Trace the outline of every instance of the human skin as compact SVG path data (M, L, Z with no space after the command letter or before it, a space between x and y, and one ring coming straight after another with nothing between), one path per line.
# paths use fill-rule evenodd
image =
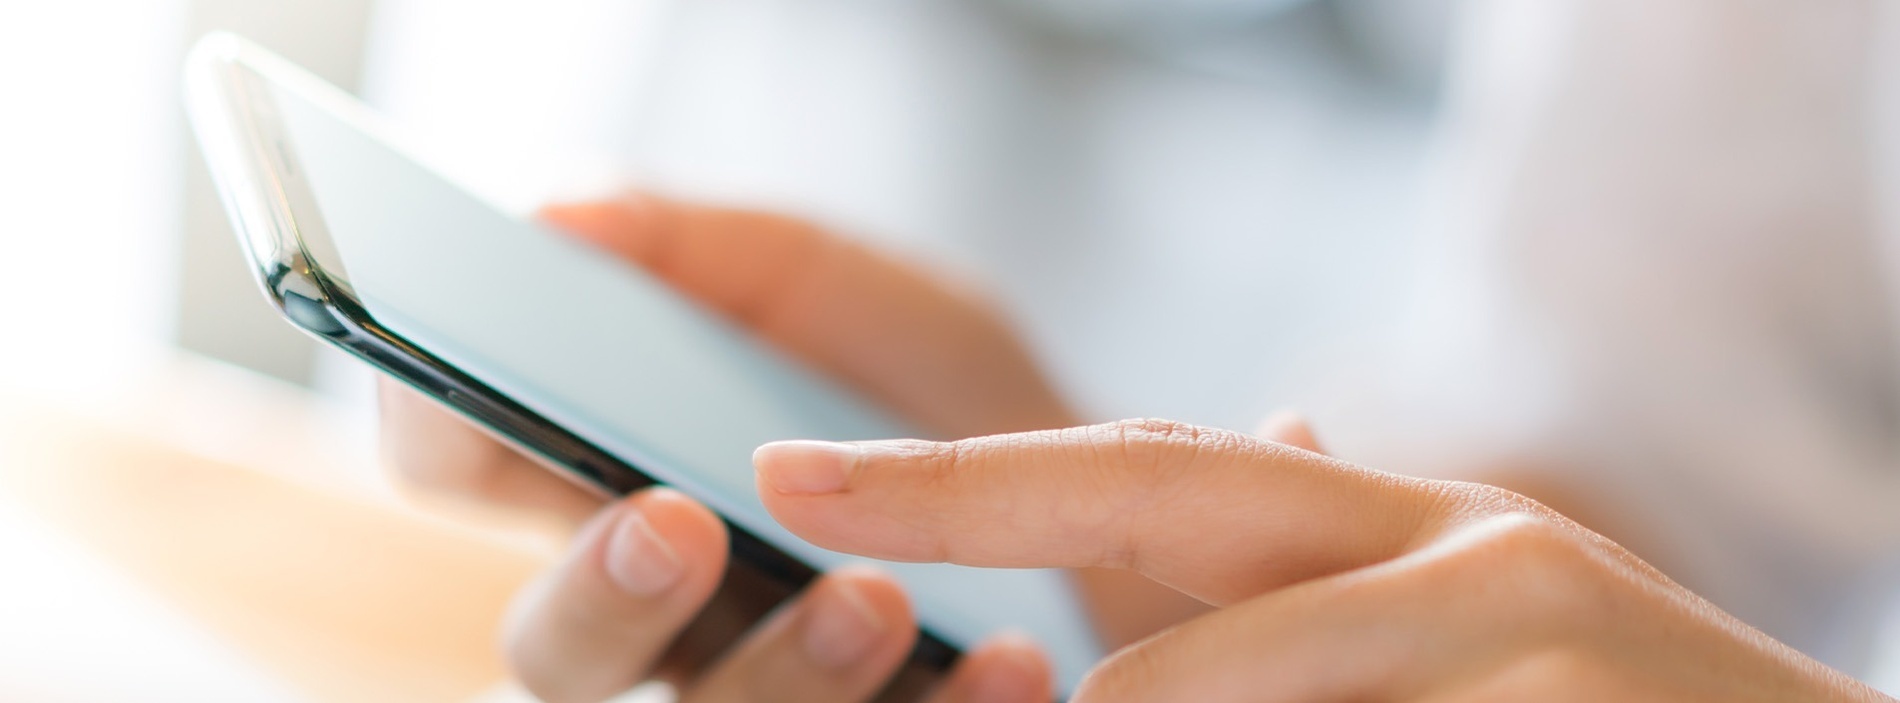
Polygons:
M895 672L915 638L914 618L894 580L871 570L828 575L785 614L739 639L761 608L737 582L715 597L727 560L725 529L710 511L672 491L646 491L607 506L406 388L386 383L381 390L384 458L411 484L435 494L553 516L574 534L568 556L520 598L503 638L509 661L529 690L550 701L602 700L650 677L680 685L688 700L865 700ZM782 351L844 382L940 437L964 437L1076 424L1007 326L979 300L889 258L790 218L631 195L617 200L548 208L547 221L658 277ZM1078 593L1098 612L1097 629L1110 646L1119 646L1208 608L1204 604L1119 569L1077 572ZM1006 637L971 651L934 700L1047 700L1049 667L1041 654L1019 638ZM847 656L809 652L813 630L865 636ZM874 634L848 617L869 612ZM763 654L714 660L727 650ZM829 656L848 665L829 668L816 661ZM853 608L819 607L840 600Z
M882 559L1008 568L1113 568L1143 574L1217 608L1116 653L1092 671L1073 699L1079 702L1399 700L1406 701L1566 700L1869 701L1890 699L1737 621L1609 540L1524 496L1481 484L1408 478L1371 470L1257 436L1158 419L941 442L906 440L849 443L787 442L764 446L755 455L760 493L780 523L821 547Z
M780 349L855 387L954 442L913 440L845 445L803 442L765 446L757 456L762 497L784 525L822 546L881 559L1070 568L1108 646L1121 649L1092 673L1077 700L1565 700L1885 700L1875 692L1738 622L1617 545L1531 499L1492 486L1387 475L1325 457L1304 424L1282 417L1253 435L1152 420L1078 427L1004 323L975 300L902 264L793 220L639 196L548 209L547 220L657 276ZM915 619L894 580L869 569L833 573L755 629L714 617L731 593L714 598L726 558L726 535L713 513L680 494L658 488L604 505L404 389L385 387L385 450L404 475L434 490L560 516L578 526L568 556L522 596L504 638L510 662L529 690L550 701L600 701L651 677L675 681L687 701L870 700L884 687L915 639ZM1032 701L1051 697L1050 669L1032 643L1006 636L974 649L931 701ZM667 655L707 628L728 630L703 641L737 640L724 657Z
M1234 518L1223 554L1199 554L1199 567L1229 580L1205 583L1127 556L1079 572L1078 585L1111 646L1141 641L1097 670L1083 699L1256 700L1279 691L1412 700L1872 699L1877 695L1745 626L1635 558L1622 543L1686 578L1701 577L1669 540L1571 477L1601 472L1536 470L1540 457L1453 459L1439 473L1511 488L1399 478L1280 448L1318 449L1303 426L1283 419L1255 438L1163 423L1098 426L1051 436L1015 433L1078 426L995 315L915 270L782 217L639 199L552 210L553 221L662 278L780 348L910 417L938 436L1040 449L1040 460L1009 467L1051 481L1042 492L1010 493L1019 506L1064 495L1060 508L1086 512L1076 494L1114 500L1105 477L1142 480L1129 466L1090 464L1084 490L1057 478L1076 452L1112 456L1125 435L1160 456L1193 450L1171 470L1256 477L1178 499L1209 507L1246 495L1256 523ZM1777 357L1786 319L1829 321L1879 300L1877 276L1839 261L1871 261L1866 69L1877 5L1867 0L1794 3L1480 0L1469 5L1482 31L1450 100L1449 233L1505 255L1495 275L1524 320L1557 321L1588 354L1577 376L1592 395L1589 435L1626 446L1710 446L1709 436L1778 439L1775 452L1742 441L1710 463L1709 482L1732 488L1743 474L1774 477L1743 511L1777 525L1802 525L1814 516L1879 515L1886 493L1864 489L1837 433L1854 418L1804 412L1813 400L1766 381L1790 374L1799 390L1808 366ZM605 507L402 389L385 390L387 446L394 463L423 486L560 516L578 529L571 556L521 602L506 638L512 663L533 691L554 700L595 700L654 674L703 692L730 692L731 682L778 677L764 664L703 668L707 652L660 654L680 631L722 643L746 623L720 619L712 584L724 566L723 533L703 508L673 493L645 494ZM650 602L612 588L614 529L631 512L669 543L686 573ZM1012 700L976 683L987 679L1030 700L1047 668L1025 643L1007 640L975 653L944 695L970 700ZM867 670L813 677L832 700L864 698L909 640L890 634L869 647ZM859 571L838 578L898 633L911 624L887 578ZM933 474L933 444L897 447L922 467L882 459L874 490L897 491L914 501L959 499L903 488L906 474ZM1880 333L1885 309L1794 337L1851 351L1860 335ZM1314 511L1259 492L1290 476L1324 485L1339 511ZM850 498L772 494L765 493L787 523L820 543L840 538L798 511L800 503ZM1403 526L1336 523L1362 500L1425 516ZM1287 558L1290 550L1334 550L1263 577L1236 567ZM1125 540L1059 523L1035 546L1078 546L1061 540ZM1085 567L1077 552L987 554L1040 565ZM1715 391L1748 400L1681 409L1661 400L1697 402ZM888 557L928 558L879 545L830 544ZM1757 318L1729 314L1796 303L1798 313ZM876 524L878 512L845 508L833 518ZM1361 552L1333 542L1351 536L1388 547ZM1781 266L1794 252L1829 265ZM1664 499L1687 515L1692 494ZM1845 519L1847 535L1877 532ZM1412 452L1391 465L1433 462ZM1705 251L1754 252L1710 260ZM1172 518L1207 527L1200 514Z

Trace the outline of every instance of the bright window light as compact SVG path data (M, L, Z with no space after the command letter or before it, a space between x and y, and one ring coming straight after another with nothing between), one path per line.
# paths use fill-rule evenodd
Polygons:
M176 76L185 5L181 0L75 0L0 3L0 137L0 320L0 375L49 374L161 340L170 326L177 233L181 135Z

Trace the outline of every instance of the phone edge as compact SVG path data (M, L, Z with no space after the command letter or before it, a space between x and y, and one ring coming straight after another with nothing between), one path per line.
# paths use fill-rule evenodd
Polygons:
M379 371L427 395L506 442L546 462L553 473L607 499L661 484L639 469L526 408L377 323L348 286L332 278L310 257L281 193L242 192L244 179L256 181L271 175L268 159L258 156L258 132L233 102L236 76L219 74L260 58L276 70L306 75L298 68L231 33L215 32L198 41L186 61L185 102L194 134L225 209L267 300L292 326L371 365ZM721 516L730 534L729 550L735 566L743 566L796 592L817 578L817 569ZM948 673L962 652L920 622L918 640L909 656L910 663L935 673Z

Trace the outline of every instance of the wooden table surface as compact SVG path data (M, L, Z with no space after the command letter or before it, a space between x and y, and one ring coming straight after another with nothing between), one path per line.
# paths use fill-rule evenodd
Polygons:
M310 394L253 375L169 351L158 350L72 383L33 378L0 379L0 558L12 561L0 574L0 614L15 612L17 622L0 628L0 650L43 659L40 666L0 667L0 700L204 700L208 692L237 690L239 678L288 701L465 701L496 689L506 678L493 642L509 596L551 558L551 548L408 509L381 486L361 440ZM91 566L68 569L53 563L68 557ZM147 604L129 608L103 592Z

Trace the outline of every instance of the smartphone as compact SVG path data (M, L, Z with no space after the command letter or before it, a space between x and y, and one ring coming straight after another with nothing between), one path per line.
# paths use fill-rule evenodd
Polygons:
M870 561L821 549L790 534L770 517L755 493L749 454L764 442L793 438L845 440L919 436L890 414L770 349L638 270L536 224L510 216L405 154L373 112L338 88L235 36L216 33L198 42L186 64L186 98L190 117L224 205L270 302L294 325L432 397L587 489L609 498L660 483L682 491L715 510L730 526L734 569L749 569L791 593L828 567ZM942 671L969 645L1002 629L1028 633L1050 651L1065 696L1102 652L1063 572L873 562L897 576L910 592L923 631L911 664Z

